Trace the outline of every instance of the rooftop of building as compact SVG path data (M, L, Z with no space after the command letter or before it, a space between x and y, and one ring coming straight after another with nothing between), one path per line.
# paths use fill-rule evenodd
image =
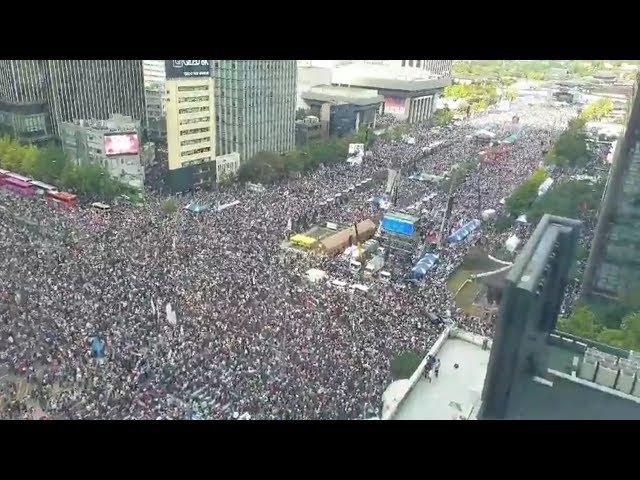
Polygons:
M556 332L549 337L547 355L548 374L544 378L522 377L518 384L522 392L519 396L522 400L511 406L507 413L507 419L640 419L640 397L622 392L599 383L581 378L580 372L585 350L594 343ZM397 420L431 420L476 419L481 405L481 397L488 365L491 343L486 350L482 348L483 337L453 328L431 352L441 361L439 376L430 382L423 376L423 370L416 372L408 388L386 418ZM601 351L626 359L629 352L598 344Z
M397 90L409 92L443 88L451 84L451 77L438 75L418 69L411 69L386 65L364 64L349 64L337 66L333 69L332 84L349 85L378 89Z
M465 338L453 337L448 337L435 355L441 363L438 377L429 382L424 376L418 381L401 404L393 418L397 420L444 420L459 419L461 415L466 419L475 417L480 400L489 358L489 350L483 350L481 341L475 343Z
M130 116L117 114L113 114L109 119L75 119L70 122L61 122L60 127L71 126L96 130L112 132L136 130L140 125L140 120L135 120Z
M363 88L347 87L328 85L319 85L311 87L308 91L302 93L302 98L309 100L314 100L323 102L340 103L348 103L358 105L368 105L384 102L384 97L378 94L377 90Z
M551 335L547 353L548 373L542 381L536 381L529 379L520 383L523 393L520 397L521 401L511 406L507 413L507 419L523 419L536 420L540 419L559 420L607 420L640 419L640 398L580 377L580 370L582 365L586 344L578 339L570 338L564 334L556 334ZM620 351L621 358L627 358L629 352Z

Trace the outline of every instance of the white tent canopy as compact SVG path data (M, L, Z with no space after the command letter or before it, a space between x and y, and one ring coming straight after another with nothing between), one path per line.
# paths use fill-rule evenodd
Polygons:
M516 235L513 235L507 239L505 243L505 247L509 252L514 253L517 248L521 242L521 238L520 240Z
M311 283L315 283L322 280L327 277L327 273L325 271L318 269L314 268L307 270L306 275L307 278Z
M482 218L483 220L487 220L493 218L495 218L496 214L496 210L494 209L487 209L482 212Z

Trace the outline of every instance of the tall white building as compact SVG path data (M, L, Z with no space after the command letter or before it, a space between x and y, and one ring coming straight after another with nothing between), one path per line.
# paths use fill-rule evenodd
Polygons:
M295 147L296 67L296 60L214 60L213 73L215 81L216 103L217 155L223 155L238 152L242 162L261 151L286 152Z
M145 97L146 121L146 127L149 137L157 141L162 141L166 139L166 112L164 100L165 92L166 73L165 68L165 60L143 60L144 91Z
M144 82L145 86L151 83L164 83L166 79L165 60L143 60L143 70Z
M215 127L213 78L209 77L183 78L170 79L166 81L167 135L168 158L169 170L174 170L189 166L213 161L215 157Z
M215 177L216 135L214 92L214 83L211 73L211 60L167 60L165 89L168 165L169 169L167 177L168 186L174 191L183 191L213 182Z

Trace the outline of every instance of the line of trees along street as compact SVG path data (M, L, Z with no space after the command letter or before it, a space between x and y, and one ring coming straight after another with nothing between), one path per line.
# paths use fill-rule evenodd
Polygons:
M371 129L362 128L352 136L340 138L334 137L324 140L310 142L306 145L283 154L271 152L259 152L241 165L237 175L238 180L242 182L253 181L269 184L291 175L299 174L316 169L322 164L328 165L346 161L349 143L364 143L367 149L371 147L377 138ZM402 134L394 133L394 138Z
M12 138L5 136L0 139L0 168L25 175L37 180L52 184L62 190L76 194L86 200L98 200L111 201L121 195L137 196L137 190L111 177L103 167L91 164L85 165L76 165L70 161L62 149L53 144L47 145L39 148L32 145L25 145Z

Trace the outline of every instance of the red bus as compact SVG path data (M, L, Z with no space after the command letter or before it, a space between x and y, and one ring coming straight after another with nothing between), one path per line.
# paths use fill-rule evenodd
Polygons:
M0 186L3 185L4 181L11 172L8 171L3 169L0 169Z
M78 203L76 195L65 192L47 191L45 194L45 198L48 204L58 204L66 208L75 208Z
M27 181L22 180L18 178L14 178L15 174L5 175L2 181L2 187L7 189L15 193L25 196L35 196L35 188Z

